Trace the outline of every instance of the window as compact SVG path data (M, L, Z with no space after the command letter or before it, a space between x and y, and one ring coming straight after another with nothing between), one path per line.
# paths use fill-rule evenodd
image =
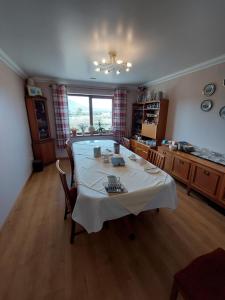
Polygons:
M70 129L76 128L78 134L84 133L88 133L90 125L94 126L94 133L102 133L102 134L106 133L110 133L112 130L112 98L108 97L83 95L68 95L69 120Z

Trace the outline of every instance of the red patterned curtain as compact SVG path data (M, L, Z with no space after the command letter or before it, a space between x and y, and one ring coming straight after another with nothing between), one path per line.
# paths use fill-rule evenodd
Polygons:
M126 120L127 100L127 90L125 89L115 89L113 99L113 104L112 119L113 133L115 138L119 143L121 139L121 138L126 135Z
M55 116L56 134L56 144L59 149L63 149L65 144L65 142L70 136L69 124L69 120L68 103L66 86L62 85L53 85L52 88L52 93Z

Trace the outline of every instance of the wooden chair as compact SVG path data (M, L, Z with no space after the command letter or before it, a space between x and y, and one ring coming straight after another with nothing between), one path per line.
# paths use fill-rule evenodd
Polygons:
M161 169L163 169L164 165L165 157L159 152L150 148L148 152L148 158L147 160L153 164ZM159 208L157 208L156 211L159 212Z
M148 154L148 158L147 160L153 164L161 169L163 169L164 165L164 163L165 157L159 152L155 150L151 149L150 148Z
M127 137L122 137L121 140L121 144L128 149L130 149L130 139L126 138Z
M170 297L170 300L176 300L179 292L185 300L196 300L200 299L209 300L219 300L225 299L225 249L219 248L207 254L201 256L197 258L190 264L185 268L175 274L173 286Z
M61 169L59 164L60 164L59 160L57 160L56 163L56 167L57 169L61 180L65 195L65 206L64 221L67 217L67 215L69 215L71 220L71 225L70 242L72 245L75 235L75 222L72 218L72 213L75 205L77 194L77 188L74 187L70 189L68 187L66 177L66 173Z
M70 162L71 172L71 181L70 186L73 187L75 185L74 174L75 165L73 155L72 148L72 144L70 140L71 139L67 139L65 143L65 148L67 152Z

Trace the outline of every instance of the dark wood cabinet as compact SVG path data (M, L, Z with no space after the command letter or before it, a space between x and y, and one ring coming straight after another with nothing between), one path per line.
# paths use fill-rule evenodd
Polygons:
M189 192L192 189L202 194L208 198L214 201L219 205L225 208L225 167L210 161L205 160L201 158L193 156L193 155L178 151L171 151L165 146L159 146L158 151L162 153L165 157L164 170L173 176L178 180L186 184Z
M26 105L28 116L32 141L32 145L34 157L34 159L42 160L44 164L48 164L56 160L55 151L54 139L51 138L51 135L48 115L47 104L47 98L40 96L33 97L26 97Z
M141 103L133 103L133 112L132 133L133 135L137 134L142 136L145 138L150 138L156 140L158 146L165 137L166 126L168 109L169 101L168 99L163 99L159 100L151 100Z

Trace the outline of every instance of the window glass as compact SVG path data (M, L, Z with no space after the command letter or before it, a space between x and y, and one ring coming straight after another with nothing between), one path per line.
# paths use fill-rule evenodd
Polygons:
M89 97L88 96L68 95L68 99L69 117L69 121L70 129L75 128L76 128L78 133L87 132L90 125L89 101Z
M112 128L112 99L104 98L92 98L92 102L93 120L93 125L95 128L97 130L101 132L101 131L110 130L111 132Z

